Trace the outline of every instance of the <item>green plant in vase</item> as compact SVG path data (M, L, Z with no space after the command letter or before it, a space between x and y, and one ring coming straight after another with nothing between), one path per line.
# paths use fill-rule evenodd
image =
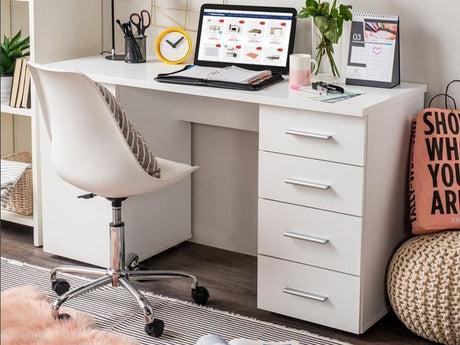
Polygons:
M30 47L30 41L29 36L21 40L21 30L12 38L8 39L5 35L3 41L0 45L0 75L13 75L15 64L16 59L22 57L29 55L29 51L25 51Z
M317 27L320 34L320 41L316 48L316 58L318 65L315 74L317 75L322 62L325 57L328 59L331 67L331 71L334 77L340 77L340 73L334 59L334 44L337 44L343 32L343 22L352 20L351 5L338 4L337 0L333 1L332 6L328 1L314 0L306 0L305 6L299 13L297 18L307 18L312 17L314 25Z

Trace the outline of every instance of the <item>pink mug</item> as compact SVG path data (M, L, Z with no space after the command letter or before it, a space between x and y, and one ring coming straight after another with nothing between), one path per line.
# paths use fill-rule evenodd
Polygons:
M317 63L315 59L311 59L311 55L307 54L291 54L290 57L289 80L289 86L307 86L311 84L311 79L317 67ZM312 63L314 66L313 71L311 68Z

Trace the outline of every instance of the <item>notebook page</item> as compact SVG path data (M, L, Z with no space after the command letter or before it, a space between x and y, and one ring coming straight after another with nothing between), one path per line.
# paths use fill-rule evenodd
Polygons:
M208 79L211 74L214 73L220 69L213 67L193 66L189 68L180 72L173 74L173 76L184 77L194 78L199 79Z
M248 84L255 80L259 79L263 76L271 76L271 70L258 71L254 71L241 68L234 66L230 66L223 68L210 67L196 66L192 66L192 67L174 74L171 76L178 77L184 77L210 80L231 82L244 84Z
M254 71L245 69L235 66L230 66L225 68L221 69L217 72L209 75L209 80L214 80L230 82L246 84L265 75L271 75L271 70L258 71Z

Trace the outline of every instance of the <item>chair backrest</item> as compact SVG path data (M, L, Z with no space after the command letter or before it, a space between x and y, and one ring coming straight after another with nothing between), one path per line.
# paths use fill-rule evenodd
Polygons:
M42 111L44 122L51 141L51 150L52 162L58 175L68 182L84 190L105 196L118 196L126 192L116 186L122 184L132 184L133 195L143 188L141 186L152 179L142 168L131 151L107 104L98 90L96 84L84 74L51 70L43 68L35 64L29 63L30 71L36 88Z

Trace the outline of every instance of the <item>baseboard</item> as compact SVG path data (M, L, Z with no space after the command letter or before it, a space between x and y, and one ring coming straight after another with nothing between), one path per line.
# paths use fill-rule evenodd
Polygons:
M189 235L185 236L184 237L184 238L177 240L163 246L156 250L143 255L140 255L139 258L140 261L143 261L164 251L177 245L190 239L192 237Z

